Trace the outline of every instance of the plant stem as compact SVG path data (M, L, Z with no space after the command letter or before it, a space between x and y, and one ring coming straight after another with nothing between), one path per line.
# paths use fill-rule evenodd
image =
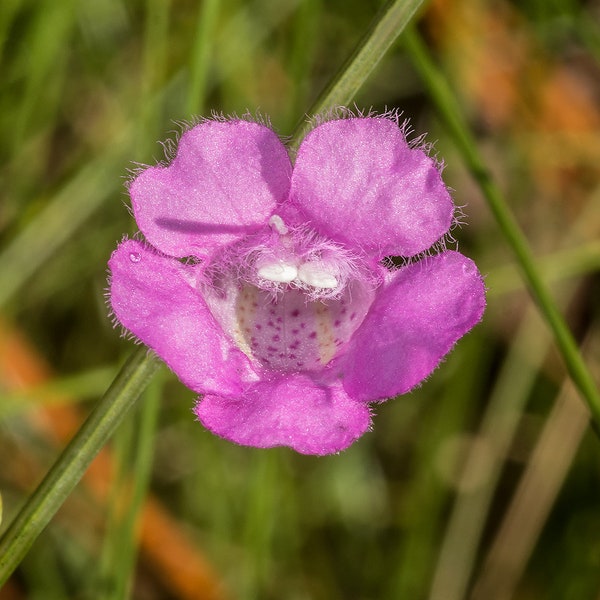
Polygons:
M109 388L33 494L29 498L0 540L0 587L4 583L23 558L37 537L45 527L81 478L92 460L110 437L124 416L139 396L151 376L160 363L145 347L139 347L124 365Z
M544 319L551 330L557 346L572 379L589 408L596 423L600 425L600 393L579 351L575 340L546 285L535 263L534 256L526 238L503 196L490 174L479 152L477 145L466 124L456 99L444 76L435 65L420 37L413 29L408 29L403 38L404 45L416 69L422 78L441 118L449 131L470 172L478 184L499 227L515 256L525 282Z
M340 70L324 90L308 112L309 116L326 113L338 107L348 106L360 88L375 68L381 59L400 35L424 0L390 0L381 10L375 18L371 26ZM294 149L298 147L302 139L313 126L310 122L304 121L297 126L289 146Z

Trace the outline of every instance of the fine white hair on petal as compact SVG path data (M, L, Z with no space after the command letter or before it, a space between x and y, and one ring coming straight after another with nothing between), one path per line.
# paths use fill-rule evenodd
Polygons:
M314 287L324 289L334 289L338 287L339 283L335 275L330 272L321 264L313 262L308 262L300 265L297 271L297 275L300 281Z
M285 226L286 234L273 235L278 230L248 236L239 242L222 249L208 261L205 272L207 281L218 287L222 281L236 280L254 285L276 297L290 288L302 290L308 301L334 299L339 297L353 280L360 280L372 287L379 285L378 271L373 272L364 258L321 236L306 226L291 228Z

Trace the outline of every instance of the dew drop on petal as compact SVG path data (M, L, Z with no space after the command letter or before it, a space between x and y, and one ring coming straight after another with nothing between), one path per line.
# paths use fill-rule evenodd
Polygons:
M131 252L129 255L130 260L135 263L139 262L141 260L141 256L140 253L136 252Z

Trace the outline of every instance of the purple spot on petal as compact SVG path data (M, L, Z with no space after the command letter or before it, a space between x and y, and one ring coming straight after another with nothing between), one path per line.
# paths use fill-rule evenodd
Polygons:
M308 337L311 339L315 339L317 337L317 333L318 332L314 331L310 333Z
M280 336L278 335L273 335L275 336L271 336L273 337L271 338L273 342L279 342L280 340Z
M291 312L291 316L294 317L298 317L300 315L300 311L299 309L295 309Z

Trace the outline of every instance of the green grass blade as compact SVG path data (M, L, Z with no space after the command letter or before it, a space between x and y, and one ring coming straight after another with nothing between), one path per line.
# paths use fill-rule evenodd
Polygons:
M458 468L459 457L445 451L446 444L451 440L456 440L470 427L476 407L471 399L480 393L482 384L480 373L488 369L492 352L482 342L479 331L463 340L460 348L449 359L454 365L455 372L463 374L446 385L441 384L441 392L424 412L416 440L414 456L411 467L414 473L408 482L401 509L399 522L403 532L393 561L397 568L391 577L385 598L425 598L438 551L440 533L449 503L451 488L439 473L441 455L449 472Z
M190 62L190 80L186 108L187 115L201 114L204 110L207 93L211 56L211 50L214 43L214 33L220 5L219 0L204 0L200 6L197 23L193 50Z
M550 331L546 327L535 307L529 306L512 337L513 341L496 378L474 439L482 441L484 446L474 444L466 458L461 470L461 477L467 481L476 479L478 473L482 474L482 458L481 447L488 449L489 460L483 461L486 467L485 477L476 488L469 490L460 490L449 515L445 535L440 545L440 553L435 575L432 581L431 599L457 600L464 597L478 562L478 550L483 547L482 540L494 498L498 488L512 442L517 438L518 426L522 421L527 404L534 394L535 385L552 342ZM594 195L566 233L560 245L569 246L580 237L582 231L597 212L600 199ZM565 282L561 287L559 299L561 307L569 305L578 293L574 283ZM496 278L490 284L490 290L496 292ZM552 271L544 270L545 275L550 279ZM482 577L488 576L484 569Z
M348 106L356 94L385 54L405 28L417 10L422 4L424 0L392 0L384 6L363 38L338 73L320 95L307 114L314 115L325 113L339 106ZM298 127L290 143L291 148L297 147L310 128L310 123L303 122Z
M552 332L557 346L573 381L588 405L595 421L600 425L600 393L579 351L572 334L564 320L535 263L533 253L525 237L502 194L490 174L480 154L476 143L467 126L455 97L445 78L435 65L419 35L413 30L408 30L403 39L407 51L416 69L422 78L436 107L438 112L449 131L469 170L479 186L496 221L514 254L528 288L542 315Z
M253 470L251 477L253 484L249 489L249 496L247 500L247 515L243 540L248 558L241 570L242 588L241 598L256 598L260 590L265 588L265 583L272 579L273 548L272 547L276 521L273 516L277 514L277 494L272 491L277 489L277 481L282 477L279 472L278 455L274 453L255 453L253 457L254 461Z
M5 582L27 552L35 540L51 519L78 482L93 459L110 437L129 409L139 396L159 363L153 355L148 353L146 347L141 347L136 350L125 364L111 385L73 439L65 449L34 493L29 498L0 540L0 587Z
M311 73L316 60L319 35L318 27L324 13L322 0L306 0L299 5L294 18L295 24L290 39L289 57L285 68L294 84L293 91L289 96L286 108L284 112L285 117L283 121L291 127L295 124L298 114L302 114L308 102L308 96L310 91Z
M29 279L58 249L65 244L100 207L109 195L115 192L121 181L114 181L113 173L122 167L122 151L127 139L115 140L115 146L109 155L101 156L81 169L47 205L0 253L0 308L17 296ZM67 220L64 215L70 215Z
M440 546L440 554L429 597L430 600L459 600L464 598L472 572L477 563L477 553L495 491L501 475L505 459L533 387L538 370L546 354L549 337L545 333L540 320L532 309L528 312L515 336L513 344L497 378L475 440L462 468L460 478L466 481L480 481L479 485L460 491L449 517L445 535Z
M145 20L141 78L140 77L141 94L140 109L135 140L138 145L138 152L142 152L159 137L164 107L164 96L161 92L165 89L169 42L168 32L169 26L171 2L166 0L145 0Z
M145 391L137 411L132 411L116 433L113 442L117 467L117 474L112 483L113 490L104 549L100 569L100 582L96 591L98 600L126 600L130 595L138 545L137 529L141 508L148 489L154 454L155 435L164 381L164 370L160 370Z

